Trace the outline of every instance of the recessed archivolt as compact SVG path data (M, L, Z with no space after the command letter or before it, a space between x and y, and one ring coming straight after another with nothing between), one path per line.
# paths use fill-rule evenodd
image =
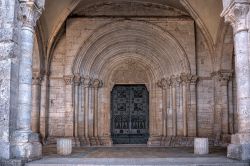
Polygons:
M158 65L149 60L144 58L143 55L135 54L128 54L126 53L121 55L113 57L106 63L101 66L100 71L98 74L100 79L103 80L104 86L109 86L118 83L130 84L130 83L134 84L137 83L148 84L151 86L155 86L157 81L161 78L163 73L159 67L156 66ZM129 78L130 76L129 80L124 79L124 82L119 81L121 80L122 75L116 75L121 71L127 72L131 72L133 71L135 73L125 73ZM121 78L121 79L117 80L115 79L120 78Z
M148 54L144 53L146 56L145 57L153 56L161 61L161 66L172 66L172 71L165 71L166 73L173 74L178 74L182 72L190 73L190 67L188 59L186 54L184 50L175 38L170 34L159 27L150 23L143 21L139 21L121 20L123 21L118 21L105 25L94 32L90 38L84 43L78 52L76 59L73 66L73 73L83 75L89 75L92 67L96 60L100 59L100 58L104 59L107 57L104 55L113 55L112 52L116 52L116 50L123 50L123 52L127 50L135 53L140 50L148 51Z

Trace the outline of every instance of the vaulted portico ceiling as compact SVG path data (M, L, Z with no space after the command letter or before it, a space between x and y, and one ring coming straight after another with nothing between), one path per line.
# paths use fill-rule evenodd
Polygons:
M203 32L207 34L207 38L209 38L211 47L216 44L217 39L219 34L218 32L220 28L221 18L219 16L222 10L222 2L219 0L208 0L210 1L205 0L138 0L134 1L128 0L117 0L114 2L135 2L138 4L146 4L149 9L150 4L156 7L160 7L160 11L164 13L162 9L170 6L169 10L170 9L174 9L180 13L183 14L189 13L193 17L195 16L194 20L197 21L197 16L199 21L198 26L199 26L201 22L204 26L200 29L207 29ZM47 55L50 54L51 48L53 45L56 36L63 24L70 14L75 14L83 11L80 9L85 9L91 6L97 6L94 4L100 4L105 2L101 0L46 0L45 7L45 11L42 16L41 21L44 33L44 40L47 41ZM190 8L188 9L182 5L184 1L188 4ZM106 1L109 5L112 1ZM196 12L194 14L189 12ZM92 10L96 8L91 8ZM169 14L174 14L170 12Z

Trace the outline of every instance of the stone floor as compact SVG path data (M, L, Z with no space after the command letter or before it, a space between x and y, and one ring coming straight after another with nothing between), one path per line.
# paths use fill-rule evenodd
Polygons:
M68 156L61 156L56 154L56 150L55 146L46 146L43 150L43 159L39 160L28 163L27 166L38 166L51 165L55 166L60 165L66 166L71 165L75 165L79 166L84 165L191 165L200 165L214 165L219 166L223 165L234 166L249 166L249 162L242 162L225 158L227 149L223 148L214 148L210 149L210 154L201 156L193 154L193 148L175 148L153 147L143 147L145 146L129 147L118 146L112 147L89 147L73 148L72 154Z

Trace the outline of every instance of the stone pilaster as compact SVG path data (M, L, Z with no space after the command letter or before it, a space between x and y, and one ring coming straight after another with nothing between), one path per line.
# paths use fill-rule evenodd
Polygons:
M32 120L32 132L39 133L40 131L40 107L41 91L41 83L42 77L41 79L40 73L33 73L32 80L32 114L31 112Z
M249 52L249 21L249 8L250 4L249 0L235 0L226 8L225 8L221 15L221 16L225 17L225 21L231 23L234 31L234 38L235 60L235 68L237 87L237 103L238 125L238 134L232 135L231 139L231 143L228 148L227 156L231 158L246 160L250 159L250 99L250 75Z
M218 139L222 139L223 142L229 142L230 138L228 138L229 136L229 112L228 101L229 103L228 94L228 83L232 75L232 71L224 70L219 70L221 71L213 72L212 75L213 79L214 77L215 85L215 118L214 133L216 138Z
M17 128L13 135L13 145L11 149L14 158L33 158L40 157L42 152L42 148L40 143L39 138L37 133L32 133L31 128L31 120L32 98L32 59L34 40L34 28L36 24L37 19L41 16L41 9L35 1L20 0L20 16L22 24L21 33L20 31L21 36L20 49L21 49L19 69L19 80L18 107L18 111L16 117Z
M65 134L63 134L67 137L72 137L73 139L74 129L74 124L73 119L74 121L73 104L73 92L74 80L74 76L72 75L66 75L64 76L65 88Z
M186 87L190 90L189 94L190 98L190 103L188 103L189 110L188 111L188 136L194 137L197 136L197 86L198 76L194 75L189 75L189 81L188 83L189 87Z

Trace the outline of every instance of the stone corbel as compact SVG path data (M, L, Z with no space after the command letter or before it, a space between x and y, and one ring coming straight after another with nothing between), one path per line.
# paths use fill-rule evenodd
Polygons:
M239 33L237 32L248 30L248 26L247 24L248 20L247 19L247 15L249 11L249 5L250 3L248 1L244 1L242 2L234 2L232 3L222 12L221 17L225 17L225 22L229 22L232 26L234 30L234 33Z

